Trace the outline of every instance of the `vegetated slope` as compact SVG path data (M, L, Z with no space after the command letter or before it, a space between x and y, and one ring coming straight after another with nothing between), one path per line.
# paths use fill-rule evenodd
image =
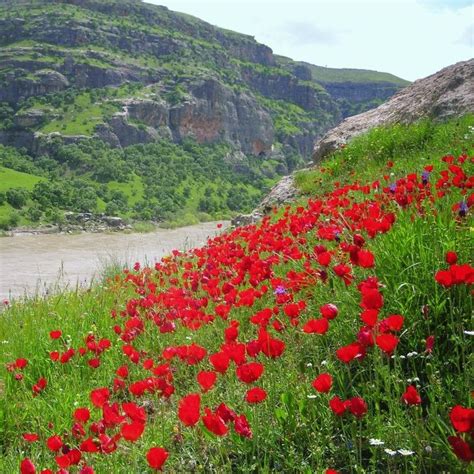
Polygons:
M419 80L408 86L377 108L348 118L325 134L314 146L313 161L317 164L330 154L345 147L353 139L369 131L388 125L395 125L387 135L383 129L381 134L385 137L381 150L372 149L369 139L362 142L358 152L354 154L355 147L351 147L351 156L347 157L354 166L365 166L366 162L365 155L359 150L368 145L371 153L389 154L403 147L405 143L404 128L395 124L412 124L422 120L421 126L415 128L421 135L428 134L426 138L430 140L430 128L423 119L437 121L459 118L474 111L474 60L468 60L451 65L430 76ZM264 213L274 205L283 203L294 198L297 191L293 174L279 181L254 212ZM341 73L341 79L345 77L345 73Z
M299 177L310 197L266 216L260 224L238 228L208 241L206 246L183 253L178 251L150 268L137 265L86 292L69 293L7 306L0 320L2 387L0 394L0 470L13 473L21 463L24 473L45 468L93 469L97 473L145 472L148 468L176 472L200 471L211 472L322 472L326 470L382 472L465 472L473 458L470 381L473 373L472 344L472 237L474 118L470 117L444 124L428 123L379 130L348 145L318 170Z
M9 147L25 148L27 155L36 159L46 156L60 164L58 177L84 178L97 195L97 208L86 207L90 212L103 209L100 199L118 204L117 199L101 195L97 182L127 178L113 157L129 146L156 143L169 147L172 142L182 148L190 141L215 149L236 177L236 182L251 185L243 200L237 203L238 211L249 210L263 192L262 180L269 179L267 186L279 176L289 173L310 157L315 139L340 121L345 114L327 88L312 78L310 68L286 60L284 66L267 46L258 43L251 37L215 27L196 18L137 1L58 1L0 2L0 143ZM208 188L220 188L209 175L209 183L194 183L193 200L219 201L219 209L209 213L215 217L236 211L225 202L232 198L223 189L221 197L213 191L210 197L199 191ZM367 96L360 107L371 106L373 100L382 100L403 86L403 81L396 79L384 83L388 89L381 93L370 89L372 80L367 81ZM159 206L152 214L156 220L168 219L180 209L185 213L195 213L196 204L184 195L185 205ZM83 173L85 158L76 167L78 155L89 153L91 148L97 149L96 158L86 165L92 176ZM128 202L127 213L143 218L150 213L139 209L134 211ZM145 195L161 200L150 188ZM170 193L174 186L170 185L160 193ZM51 173L42 160L38 160L46 172ZM71 210L79 210L84 207L77 203ZM249 173L249 160L256 175ZM181 197L171 195L170 200L179 201ZM374 83L378 83L378 73L374 73Z
M469 59L449 66L432 75L414 82L389 100L377 108L347 119L339 125L331 130L314 145L313 161L318 162L339 147L344 145L352 138L378 126L399 123L412 123L423 118L429 118L439 120L463 116L474 111L474 59Z

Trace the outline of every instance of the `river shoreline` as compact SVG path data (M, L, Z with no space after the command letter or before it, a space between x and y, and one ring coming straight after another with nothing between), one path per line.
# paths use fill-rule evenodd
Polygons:
M0 299L15 299L36 296L43 296L65 288L86 287L103 275L104 270L109 267L120 269L138 262L145 264L152 265L176 249L183 251L205 244L208 238L218 234L231 224L227 221L216 221L172 229L158 228L148 233L139 233L119 231L95 233L91 232L71 233L22 234L9 237L3 237L0 241Z

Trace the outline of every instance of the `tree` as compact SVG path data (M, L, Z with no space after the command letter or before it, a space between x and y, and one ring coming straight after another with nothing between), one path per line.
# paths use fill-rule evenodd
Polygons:
M23 207L26 203L29 197L29 193L26 189L22 188L10 188L6 193L6 199L9 204L14 208L19 209Z

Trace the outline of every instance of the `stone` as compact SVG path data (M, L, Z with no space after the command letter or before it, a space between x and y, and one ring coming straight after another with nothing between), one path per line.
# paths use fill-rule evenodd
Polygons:
M403 89L383 104L376 108L355 116L345 119L342 123L325 134L315 145L313 153L313 160L316 164L345 144L353 138L364 133L377 126L399 123L409 124L423 118L431 118L437 120L447 119L474 112L474 58L450 66L432 75L417 81Z

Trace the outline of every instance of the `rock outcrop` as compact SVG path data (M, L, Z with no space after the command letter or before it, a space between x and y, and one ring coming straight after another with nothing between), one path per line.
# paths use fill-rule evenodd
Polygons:
M445 68L435 74L417 81L399 92L386 102L375 109L366 112L346 119L339 125L331 130L320 140L315 145L313 155L313 162L318 163L326 156L345 144L351 139L377 126L399 123L412 123L423 118L446 119L474 112L474 59L460 62Z
M35 132L52 131L81 134L85 127L62 127L61 121L69 120L84 104L83 97L78 105L74 98L86 90L92 90L95 112L101 119L89 136L98 138L115 147L151 142L163 138L179 143L191 137L200 143L224 142L247 155L269 155L273 146L278 145L289 162L282 167L292 169L306 160L310 158L314 141L340 120L353 105L353 97L364 104L372 105L372 100L382 100L400 87L396 79L386 87L351 83L333 84L314 80L310 66L287 59L284 66L268 46L258 43L253 37L218 28L196 18L171 11L167 8L135 0L55 0L51 2L38 2L34 0L3 0L0 4L0 103L5 103L15 112L8 119L8 126L0 129L0 144L18 144L20 135L29 137L24 143L30 153L39 149ZM110 101L122 103L123 111L112 115ZM38 113L38 102L44 105L44 113ZM111 88L118 90L115 98L111 97Z

